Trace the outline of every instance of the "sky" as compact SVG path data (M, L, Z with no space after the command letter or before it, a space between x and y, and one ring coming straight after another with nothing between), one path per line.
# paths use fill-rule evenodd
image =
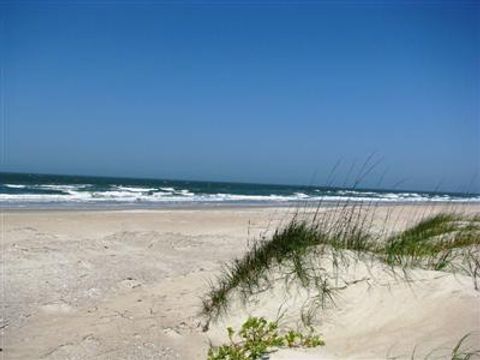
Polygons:
M400 188L424 190L438 188L451 191L479 191L480 137L479 120L480 44L480 7L478 2L300 2L136 2L49 2L13 2L0 4L1 24L0 41L2 122L0 171L299 184L332 182L340 185L371 153L379 163L364 182L364 187L390 187L401 183ZM339 161L333 180L329 175Z

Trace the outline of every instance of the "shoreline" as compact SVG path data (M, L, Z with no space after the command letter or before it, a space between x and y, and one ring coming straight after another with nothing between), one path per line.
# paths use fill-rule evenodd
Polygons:
M293 202L273 202L269 203L265 202L260 203L232 202L220 202L216 203L210 202L192 202L172 203L150 204L81 204L71 204L45 205L41 204L37 205L13 206L4 206L0 205L0 212L12 213L13 212L29 212L58 211L87 212L94 211L98 212L133 211L153 211L176 210L212 210L216 209L223 210L246 209L268 209L277 208L304 209L315 208L319 205L319 201L313 201ZM338 206L394 207L410 206L415 207L422 207L426 206L439 207L450 206L448 207L478 206L480 210L480 202L476 201L425 201L421 200L417 201L386 201L382 200L378 201L331 201L325 200L320 202L320 208L330 208Z

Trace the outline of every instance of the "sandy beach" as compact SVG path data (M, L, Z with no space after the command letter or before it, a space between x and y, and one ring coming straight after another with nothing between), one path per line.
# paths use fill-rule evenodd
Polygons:
M233 208L93 211L39 210L31 211L3 210L1 214L3 291L4 306L1 322L2 349L1 358L7 359L205 359L210 342L219 343L225 340L225 325L239 326L250 313L274 318L281 302L279 297L265 294L247 306L235 304L229 315L203 331L203 319L200 315L201 299L226 262L243 254L251 242L262 234L267 235L292 214L291 208ZM410 358L413 350L420 355L436 349L448 351L465 333L478 332L469 341L477 342L480 329L480 293L474 290L472 279L464 275L414 269L412 280L406 283L391 276L356 266L351 269L351 282L346 282L336 305L322 312L318 330L327 344L323 347L310 350L281 350L271 354L271 359L385 359L389 357ZM420 213L445 211L444 205L401 205L394 208L390 226L399 229L415 222ZM292 294L285 301L289 310L284 320L287 325L295 325L293 313L305 296ZM456 205L457 210L467 213L479 212L478 205ZM383 219L391 207L379 207L377 219Z
M480 360L480 0L208 0L0 0L0 360Z

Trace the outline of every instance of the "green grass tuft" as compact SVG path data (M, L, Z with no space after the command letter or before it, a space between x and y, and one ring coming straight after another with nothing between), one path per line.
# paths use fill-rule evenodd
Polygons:
M387 245L382 250L385 254L385 261L390 265L417 267L422 267L437 270L446 270L453 262L459 254L458 249L466 248L471 246L480 244L479 228L477 218L466 218L451 214L439 214L421 221L416 225L394 236L387 240Z
M480 273L480 258L479 254L480 236L480 220L479 216L469 217L453 214L438 214L422 220L415 225L392 236L387 236L385 231L375 232L371 229L375 208L357 205L339 207L320 216L316 213L313 221L301 220L296 216L284 227L275 231L270 239L258 242L242 257L226 265L222 274L217 280L203 300L203 312L210 321L226 311L232 292L238 291L246 301L249 296L269 288L272 282L268 275L272 268L282 269L287 278L297 280L306 288L317 290L316 303L322 307L333 301L337 288L332 287L327 274L318 272L322 255L328 254L334 267L340 266L347 250L359 257L365 255L385 263L393 269L399 267L404 270L415 267L440 271L463 272L473 277L475 289L478 289L477 278Z

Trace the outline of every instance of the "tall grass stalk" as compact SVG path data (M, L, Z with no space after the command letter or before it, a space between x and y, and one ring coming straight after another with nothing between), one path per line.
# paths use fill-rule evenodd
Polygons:
M321 211L317 207L313 214L296 212L291 220L284 226L275 230L270 238L263 237L254 243L244 256L234 260L225 266L222 273L211 286L210 290L203 300L203 313L212 319L223 313L228 307L230 297L234 292L240 294L245 301L252 295L269 288L272 284L271 274L273 269L278 270L288 279L297 280L303 286L317 291L316 303L323 307L328 303L332 303L338 287L334 286L332 273L343 265L348 265L349 258L346 254L354 254L357 260L371 259L385 263L391 270L400 269L404 272L412 267L441 271L462 272L474 278L474 287L478 289L477 279L480 274L480 216L465 216L458 213L441 213L428 216L404 230L391 235L386 229L373 230L375 214L378 208L377 204L357 202L359 203L346 203ZM333 268L327 271L321 262L327 255ZM391 214L387 213L386 218L382 220L385 228Z

